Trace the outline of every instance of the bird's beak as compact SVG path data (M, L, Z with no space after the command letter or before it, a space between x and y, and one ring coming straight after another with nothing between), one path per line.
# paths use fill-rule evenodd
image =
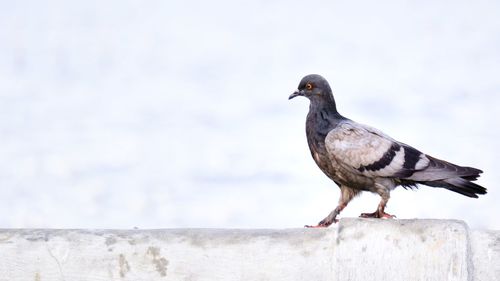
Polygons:
M289 99L289 100L298 96L302 96L303 95L301 91L296 90L296 91L291 94L288 99Z

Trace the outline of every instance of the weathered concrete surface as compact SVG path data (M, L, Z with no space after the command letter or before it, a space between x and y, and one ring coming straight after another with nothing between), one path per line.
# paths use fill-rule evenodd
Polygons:
M470 235L471 241L471 249L472 253L471 257L474 271L474 280L480 281L483 280L500 280L500 231L481 231L473 230Z
M4 230L0 232L0 280L165 280L331 280L332 272L332 247L335 237L335 229L325 230L300 229L288 230L230 230L184 229L182 230L132 230L128 231L110 230L87 231L83 230Z
M0 230L0 280L164 280L278 280L376 280L499 280L500 231L470 231L462 221L436 220L397 220L343 219L337 226L326 229L246 230L204 229L118 230Z
M468 280L471 271L468 267L467 225L462 221L419 220L359 220L347 220L339 225L335 254L337 280Z

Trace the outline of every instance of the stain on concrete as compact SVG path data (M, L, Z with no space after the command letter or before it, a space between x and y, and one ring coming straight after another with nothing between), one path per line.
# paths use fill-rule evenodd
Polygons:
M400 245L400 239L394 238L393 241L394 246L399 249L402 249Z
M306 258L311 256L312 252L311 254L311 251L307 250L304 250L300 252L302 256Z
M152 263L155 267L156 271L163 277L167 277L167 267L169 263L169 261L160 255L160 249L157 247L149 247L146 253L146 254L152 258Z
M39 272L36 272L35 277L34 275L34 280L37 281L41 281L41 277Z
M452 256L451 261L451 265L450 263L451 268L449 273L451 273L453 277L458 277L459 275L459 258L457 254L455 252ZM450 276L449 274L448 276Z
M202 234L197 233L193 233L190 231L191 232L187 232L182 238L183 241L187 242L196 247L205 248L206 248L207 243L210 241L210 238L206 238L210 236L206 236Z
M9 240L13 237L14 237L14 234L7 233L5 234L1 234L0 237L0 243L2 243L3 245L3 243L7 244L14 243L14 242ZM6 236L3 236L4 235Z
M143 243L147 243L151 240L150 239L149 235L145 234L143 235L135 235L131 237L127 237L127 240L128 244L133 246L138 245Z
M293 246L301 246L310 243L315 243L326 236L334 234L333 230L325 229L304 229L299 236L296 229L282 229L278 230L270 229L246 230L237 229L227 230L214 229L206 230L195 230L189 229L181 231L178 236L173 238L178 239L180 243L188 243L193 246L204 249L219 247L219 245L237 245L242 243L261 242L273 244L277 242L281 243L285 242Z
M336 239L335 240L336 245L338 246L343 239L340 235L337 235Z
M48 233L34 231L31 235L27 235L25 239L32 242L42 241L46 242L49 240Z
M120 270L119 271L120 277L125 277L125 276L130 270L130 266L128 262L123 254L120 254L119 257L119 266Z
M422 234L426 233L424 228L420 227L413 226L415 227L411 228L413 229L413 233L414 232L417 234Z
M500 248L500 236L498 236L493 242L489 243L489 247L492 248Z
M352 237L354 239L359 240L363 238L365 234L363 234L365 233L361 231L357 231Z
M109 238L108 236L105 240L105 244L108 248L109 247L114 244L117 243L117 239L115 237L111 236Z

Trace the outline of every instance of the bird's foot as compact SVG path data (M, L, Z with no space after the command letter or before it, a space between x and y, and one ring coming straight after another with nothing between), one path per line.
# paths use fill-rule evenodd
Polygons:
M324 228L328 227L333 223L337 223L338 221L338 219L334 218L334 219L330 221L326 220L322 220L318 225L305 225L305 228Z
M376 211L372 213L363 213L359 216L362 218L374 218L391 219L396 218L396 216L395 215L391 215L382 211L383 212Z
M329 226L325 225L317 224L319 225L306 225L303 227L308 228L326 228Z

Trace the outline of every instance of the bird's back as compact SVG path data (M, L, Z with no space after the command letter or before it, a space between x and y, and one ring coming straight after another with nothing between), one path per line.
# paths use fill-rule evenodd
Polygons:
M337 171L338 176L346 178L345 184L354 188L363 189L362 185L367 185L371 183L391 182L390 186L394 187L398 185L411 186L422 184L437 187L443 187L455 192L471 197L486 193L486 189L472 182L477 179L482 171L475 168L459 166L427 155L408 145L397 141L375 128L354 122L349 120L338 125L327 134L325 141L325 146L331 161L335 163L334 167ZM376 189L373 185L369 190Z

